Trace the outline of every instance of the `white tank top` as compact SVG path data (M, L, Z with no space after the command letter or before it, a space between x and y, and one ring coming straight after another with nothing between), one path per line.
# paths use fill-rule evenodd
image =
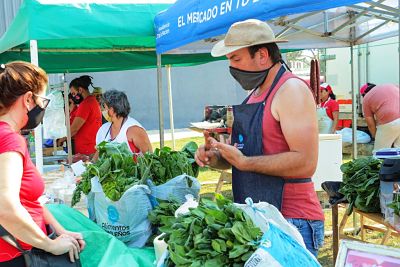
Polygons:
M127 119L123 125L120 131L113 141L112 139L111 141L111 122L108 122L102 125L98 131L96 137L96 145L104 141L111 142L123 143L125 142L128 146L130 148L127 137L127 132L129 128L133 126L137 126L145 130L143 126L136 120L130 117L127 117Z

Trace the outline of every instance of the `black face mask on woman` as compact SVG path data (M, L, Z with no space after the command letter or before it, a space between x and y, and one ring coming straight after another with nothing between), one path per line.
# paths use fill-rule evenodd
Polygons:
M45 109L36 104L36 105L32 110L28 111L27 116L28 114L28 120L26 124L22 129L23 130L31 130L36 128L42 121L45 113Z

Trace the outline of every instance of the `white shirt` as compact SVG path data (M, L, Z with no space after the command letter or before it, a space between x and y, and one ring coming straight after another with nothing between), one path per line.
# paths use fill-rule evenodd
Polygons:
M96 137L96 145L97 145L104 141L110 142L123 143L125 142L128 146L130 148L127 137L127 132L129 128L133 126L137 126L145 130L143 126L137 121L131 117L127 117L126 121L123 124L120 131L116 137L112 140L111 139L111 122L108 122L102 125L98 131Z

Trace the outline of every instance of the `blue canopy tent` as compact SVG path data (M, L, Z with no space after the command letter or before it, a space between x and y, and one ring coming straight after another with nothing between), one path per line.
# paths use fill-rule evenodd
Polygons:
M158 54L169 54L202 53L209 52L214 44L223 38L230 26L234 22L252 18L267 21L279 38L288 40L290 42L278 45L283 49L303 49L318 48L351 47L352 63L353 64L353 46L399 35L400 28L398 27L400 18L399 4L397 0L376 0L368 2L357 0L283 0L279 1L269 0L196 0L190 1L178 0L172 6L155 17L156 37L156 50ZM353 65L352 66L352 72L353 126L353 157L357 157L356 136L356 127L357 116L356 107L358 90L354 90Z

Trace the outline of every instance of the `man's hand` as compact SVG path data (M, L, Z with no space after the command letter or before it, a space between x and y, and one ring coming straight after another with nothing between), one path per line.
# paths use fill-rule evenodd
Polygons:
M221 156L222 157L230 164L240 170L245 170L246 166L246 162L248 158L245 156L243 154L236 146L237 145L233 146L228 144L221 143L216 141L215 142L211 140L211 147L218 151Z
M208 132L204 131L203 133L205 138L205 144L200 146L196 152L195 157L196 163L201 167L203 167L210 164L213 159L217 157L217 155L216 150L211 148L211 142L217 142L214 138L210 137Z

